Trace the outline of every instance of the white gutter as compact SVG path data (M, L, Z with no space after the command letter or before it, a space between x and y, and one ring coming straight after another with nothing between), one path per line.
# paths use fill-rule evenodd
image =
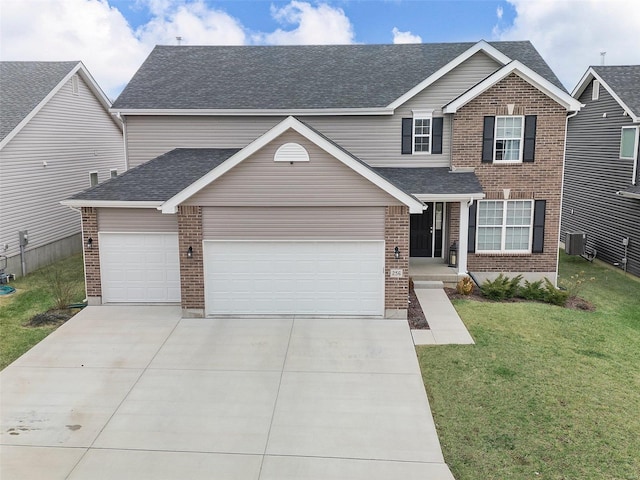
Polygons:
M292 116L319 116L342 115L394 115L394 109L387 107L376 107L374 108L345 108L323 109L153 109L149 108L139 109L125 109L111 108L110 112L125 115L143 115L147 116L158 115L175 115L204 116L281 116L285 117Z
M470 206L473 202L473 200L477 199L481 199L485 198L485 194L480 192L476 193L463 195L457 194L412 194L413 196L422 201L427 201L432 202L432 201L455 202L461 202L467 200L472 203L468 205Z
M160 208L163 202L161 201L124 201L102 200L71 200L64 200L59 203L70 208L79 207L114 208Z

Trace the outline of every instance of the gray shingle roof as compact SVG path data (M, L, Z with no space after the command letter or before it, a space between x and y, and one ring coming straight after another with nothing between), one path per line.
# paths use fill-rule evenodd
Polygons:
M452 172L446 167L440 167L438 168L374 168L375 173L376 172L407 193L416 195L423 194L456 194L460 195L477 194L483 192L482 188L476 175L472 172Z
M435 43L429 44L380 45L265 46L156 46L113 105L113 109L304 109L327 108L366 108L385 107L474 45L474 43ZM565 91L563 86L529 41L523 42L494 42L490 44L513 60L517 59Z
M3 61L0 66L0 139L4 139L53 89L80 62L35 62Z
M609 85L618 96L632 111L635 116L640 116L640 65L630 65L628 66L592 66L593 70Z
M134 168L118 176L103 183L72 196L72 200L143 201L166 201L190 185L239 151L239 149L187 148L178 148Z

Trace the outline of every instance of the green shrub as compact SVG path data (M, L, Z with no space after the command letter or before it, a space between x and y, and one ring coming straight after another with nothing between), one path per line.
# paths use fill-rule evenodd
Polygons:
M491 281L486 279L480 287L483 296L495 301L499 301L512 298L517 294L522 276L521 274L513 278L506 276L501 273L495 280Z
M566 303L569 296L569 292L560 290L555 287L552 282L545 278L544 280L545 284L544 289L544 296L543 300L544 302L559 306L565 306Z
M518 292L517 296L524 299L529 300L540 301L544 301L545 293L546 291L543 287L543 280L540 280L532 282L525 280L524 282L524 286L521 286Z

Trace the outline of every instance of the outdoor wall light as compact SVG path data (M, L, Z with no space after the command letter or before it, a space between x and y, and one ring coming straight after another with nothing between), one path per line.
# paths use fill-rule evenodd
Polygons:
M92 249L93 241L91 237L87 239L86 244L87 249Z
M394 251L394 255L395 259L400 259L400 251L398 246L396 246Z
M457 267L458 259L458 247L457 242L454 241L449 250L449 254L448 265L450 267Z
M189 246L187 250L187 258L192 258L193 256L193 250L192 246Z

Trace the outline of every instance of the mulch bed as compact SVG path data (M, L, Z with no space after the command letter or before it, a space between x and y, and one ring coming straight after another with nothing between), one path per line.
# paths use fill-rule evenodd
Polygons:
M64 309L62 310L50 310L44 313L39 313L32 317L25 325L28 327L35 327L59 325L64 323L73 316L76 312L70 309Z
M430 329L423 311L421 306L418 300L413 287L413 282L410 282L409 295L408 318L409 325L411 329Z

